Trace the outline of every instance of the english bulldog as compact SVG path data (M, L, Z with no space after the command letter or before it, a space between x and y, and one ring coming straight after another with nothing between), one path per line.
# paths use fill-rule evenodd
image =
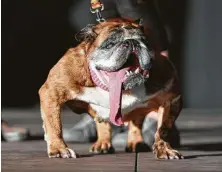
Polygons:
M126 124L129 128L127 146L128 150L136 151L136 146L143 141L141 130L143 121L146 115L155 114L158 119L157 130L155 134L155 141L153 145L153 152L157 158L164 159L179 159L183 158L182 154L172 148L167 141L169 131L180 113L182 106L182 99L179 88L178 80L175 68L169 60L158 52L152 49L149 40L149 36L145 35L140 25L134 22L122 19L107 20L107 21L94 25L89 25L79 32L76 37L81 43L77 46L69 49L53 68L51 69L45 82L39 90L41 112L47 145L48 157L72 158L76 158L77 154L67 146L63 139L62 133L61 114L61 109L62 105L66 104L76 113L89 113L95 121L97 126L98 140L90 147L90 151L96 153L106 153L112 151L111 136L111 124L119 126Z

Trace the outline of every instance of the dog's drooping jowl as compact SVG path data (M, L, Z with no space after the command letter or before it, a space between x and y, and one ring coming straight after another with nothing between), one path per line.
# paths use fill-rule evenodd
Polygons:
M182 100L179 89L178 81L175 69L170 61L152 49L148 40L138 24L121 19L116 19L103 22L96 25L89 25L79 32L76 37L81 43L77 46L68 50L65 54L50 71L47 80L42 86L39 91L43 124L49 157L76 158L76 153L66 145L62 136L61 111L62 105L66 104L76 113L87 113L94 118L97 126L98 140L91 146L90 151L96 153L101 152L106 153L112 149L111 138L111 123L118 126L127 124L129 128L127 147L128 150L135 151L137 144L143 142L141 131L143 121L146 116L155 113L158 119L157 129L153 146L153 151L157 158L176 159L183 158L181 154L172 148L167 141L168 133L182 109Z

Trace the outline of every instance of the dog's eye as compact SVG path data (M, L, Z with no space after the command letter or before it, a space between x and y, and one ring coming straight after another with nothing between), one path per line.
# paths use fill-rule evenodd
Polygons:
M115 44L115 42L108 41L104 41L100 47L102 49L108 49L112 48Z
M115 44L112 42L110 42L110 43L106 45L107 50L108 49L112 48Z

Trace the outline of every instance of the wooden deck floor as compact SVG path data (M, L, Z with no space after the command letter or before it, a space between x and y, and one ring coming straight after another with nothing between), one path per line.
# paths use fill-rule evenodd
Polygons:
M222 172L222 119L221 112L215 112L208 116L209 112L196 112L189 113L186 110L178 120L177 124L181 131L181 137L182 146L180 149L185 157L185 160L157 160L151 152L138 153L137 158L137 162L135 162L135 154L123 152L124 148L116 148L116 153L107 155L93 155L87 152L90 144L67 144L82 156L81 158L75 159L49 159L46 154L46 144L42 139L41 119L40 118L39 111L35 109L28 109L26 110L3 110L2 113L3 118L10 122L30 128L33 139L28 141L11 143L1 142L2 146L2 171L7 172L14 171L18 172L29 171L63 171L82 172L87 171L110 172L135 172L161 171L170 172L186 171L194 172L207 171L211 172L215 171ZM70 113L65 113L64 122L66 127L72 126L71 119L78 120L76 116L71 116ZM199 113L203 114L200 116L197 114Z
M71 148L73 148L83 157L76 159L51 159L47 158L46 151L46 144L42 141L28 141L21 143L2 143L2 171L6 172L13 171L15 172L20 171L62 171L85 172L89 171L108 172L134 172L136 163L135 162L135 153L125 153L119 149L115 154L103 155L92 155L87 152L89 144L69 144ZM199 171L222 171L222 151L197 151L193 150L189 151L185 150L182 150L183 155L185 156L185 160L159 160L155 159L152 153L148 152L138 153L137 168L137 172L156 171L185 171L183 172L192 171L190 172Z

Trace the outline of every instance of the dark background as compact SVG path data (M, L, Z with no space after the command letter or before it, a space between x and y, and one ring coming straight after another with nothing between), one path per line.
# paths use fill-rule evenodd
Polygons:
M13 0L2 0L2 83L2 107L21 107L34 105L39 102L38 95L38 90L45 80L50 69L66 51L70 47L76 45L74 37L75 33L89 23L95 22L94 17L89 11L90 0L86 1L72 0L23 0L19 1ZM158 7L160 16L169 32L170 46L170 58L176 66L180 75L185 103L185 108L222 108L222 59L221 52L222 46L221 42L222 38L222 0L159 0L155 3ZM114 17L119 15L110 0L103 1L106 9L104 16L107 12Z

